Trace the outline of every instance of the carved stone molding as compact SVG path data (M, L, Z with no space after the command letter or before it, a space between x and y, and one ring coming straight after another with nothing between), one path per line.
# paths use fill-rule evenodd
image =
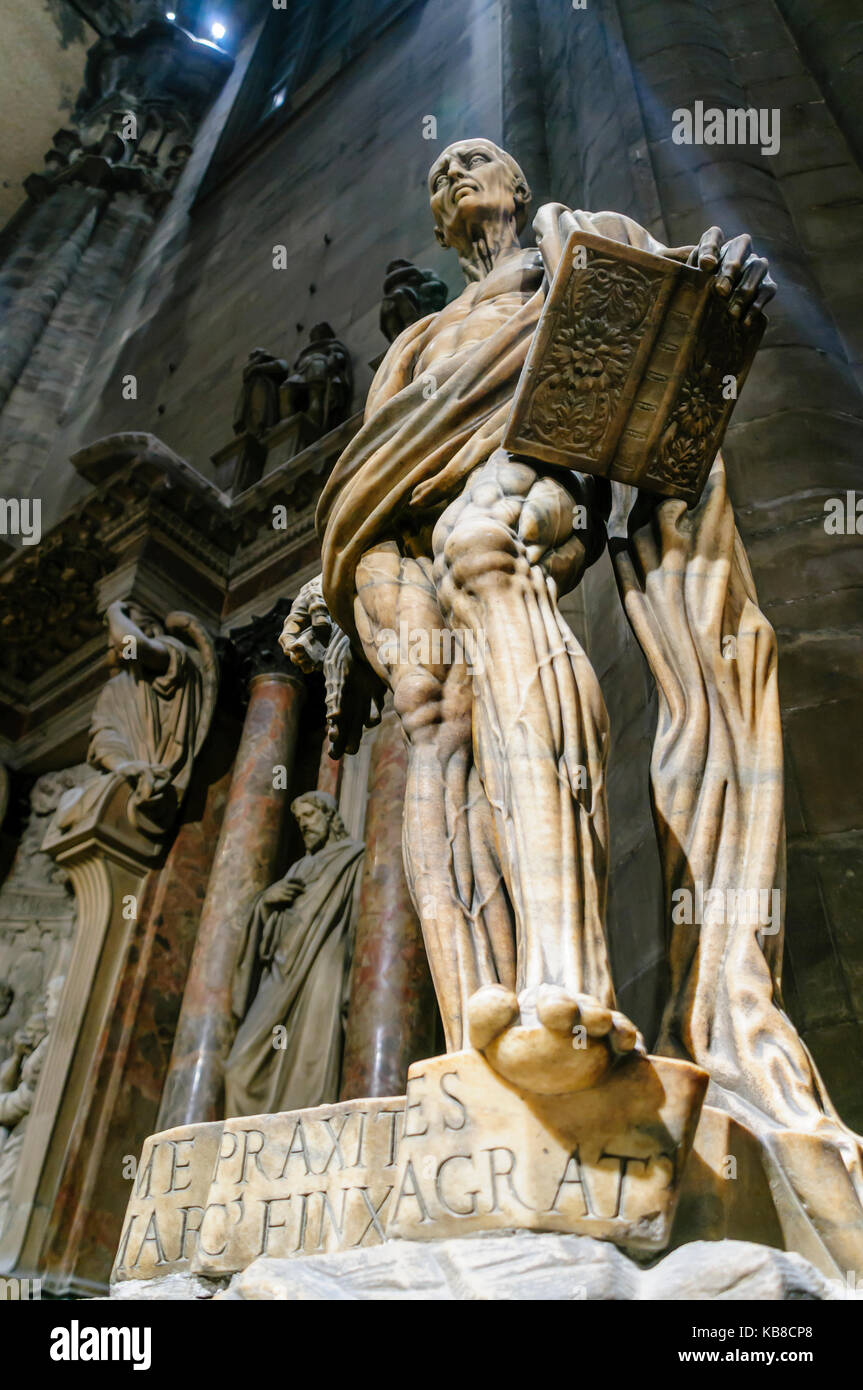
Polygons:
M0 1271L38 1266L49 1215L63 1176L65 1158L77 1127L83 1125L87 1113L92 1073L99 1060L102 1037L116 1004L116 993L137 921L133 905L140 901L147 873L161 851L131 827L126 812L130 794L128 786L114 784L86 821L82 819L73 833L63 836L49 830L43 847L70 876L78 906L77 924L68 972L28 1125L10 1204L10 1217L0 1239Z
M142 193L156 210L166 203L188 159L199 121L230 73L234 59L211 43L200 41L164 16L150 19L133 32L102 36L89 51L83 85L72 115L73 126L58 130L45 157L45 169L25 180L25 188L32 201L42 202L59 186L71 182L108 190Z

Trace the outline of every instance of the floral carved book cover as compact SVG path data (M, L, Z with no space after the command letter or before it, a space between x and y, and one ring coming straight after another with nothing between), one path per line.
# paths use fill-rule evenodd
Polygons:
M696 504L767 323L760 312L748 328L728 313L727 304L714 292L710 273L590 233L572 232L546 301L517 390L503 442L507 449L555 464L602 476Z

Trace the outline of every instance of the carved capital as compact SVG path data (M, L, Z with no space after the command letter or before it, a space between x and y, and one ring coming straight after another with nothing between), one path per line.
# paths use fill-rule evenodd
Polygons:
M255 677L265 675L280 675L303 687L306 680L281 649L279 639L285 619L291 607L291 600L278 601L268 613L254 618L245 625L233 629L222 645L221 657L229 663L235 680L246 690Z
M25 189L33 201L43 201L61 184L73 182L113 192L138 192L157 210L167 202L191 152L199 122L227 78L234 59L211 43L203 42L163 17L152 17L133 31L105 35L89 50L83 85L72 114L72 127L58 131L45 158L45 169L25 180Z

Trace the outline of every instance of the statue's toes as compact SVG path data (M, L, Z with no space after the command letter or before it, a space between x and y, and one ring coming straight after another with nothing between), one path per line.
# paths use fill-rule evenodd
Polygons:
M580 1016L579 1004L575 998L558 986L546 984L539 988L536 998L536 1013L539 1021L550 1030L570 1035Z
M578 995L578 1000L580 1021L589 1037L594 1038L605 1038L611 1033L615 1016L612 1010L602 1005L596 1000L588 996Z
M501 985L492 984L483 987L472 996L468 1003L468 1029L471 1046L481 1051L519 1017L519 1004L515 994Z
M613 1052L620 1054L627 1054L637 1050L642 1053L646 1053L645 1044L635 1025L621 1013L615 1011L612 1015L612 1025L608 1036L608 1040Z

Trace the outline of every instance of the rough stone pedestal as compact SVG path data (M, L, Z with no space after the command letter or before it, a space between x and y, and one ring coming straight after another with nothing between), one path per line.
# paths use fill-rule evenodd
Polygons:
M391 1241L382 1246L294 1259L260 1257L241 1273L222 1283L186 1274L174 1274L163 1279L126 1282L113 1287L114 1299L250 1301L515 1301L684 1301L693 1300L748 1301L833 1300L862 1297L819 1274L803 1257L743 1241L694 1242L661 1259L648 1270L641 1267L611 1243L583 1236L508 1231L429 1243Z

